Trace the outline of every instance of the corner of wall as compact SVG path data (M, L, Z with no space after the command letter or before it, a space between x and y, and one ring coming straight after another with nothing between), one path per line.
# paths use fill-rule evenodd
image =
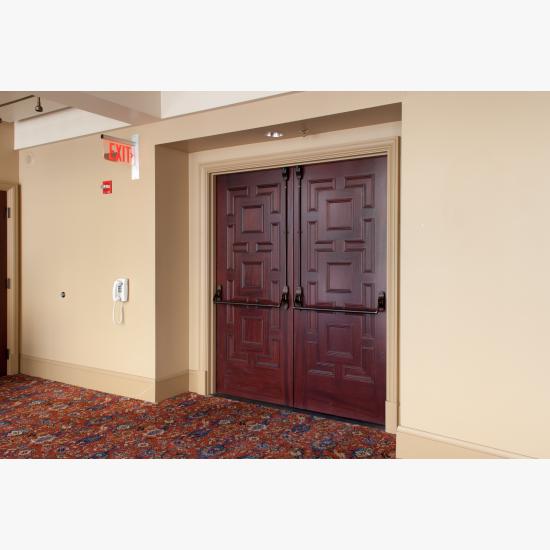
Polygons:
M0 122L0 181L15 183L19 183L19 152L14 150L14 125L6 122Z
M155 393L157 401L185 392L189 387L188 361L189 299L188 206L188 153L158 144L155 148L155 250L156 261L155 276L155 350L156 363L155 370L156 389Z

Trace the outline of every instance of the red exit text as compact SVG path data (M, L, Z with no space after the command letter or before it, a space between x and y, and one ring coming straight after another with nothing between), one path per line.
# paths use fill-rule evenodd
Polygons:
M106 145L107 145L107 151L105 154L105 159L113 162L128 164L132 164L134 157L133 146L116 142L108 141Z

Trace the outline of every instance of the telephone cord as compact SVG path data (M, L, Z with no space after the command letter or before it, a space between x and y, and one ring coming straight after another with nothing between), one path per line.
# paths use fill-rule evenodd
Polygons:
M114 324L119 325L123 324L124 320L124 306L123 302L119 300L115 300L113 303L112 318ZM116 307L117 303L120 303L120 313L117 317L116 312Z

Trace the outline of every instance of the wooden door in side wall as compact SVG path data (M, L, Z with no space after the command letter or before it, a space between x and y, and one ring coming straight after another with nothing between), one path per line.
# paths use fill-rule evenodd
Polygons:
M7 191L0 191L0 286L0 376L7 375L7 286L4 281L7 281Z
M286 223L286 180L281 169L277 169L216 176L217 239L216 250L216 392L278 404L292 405L292 378L288 350L289 318L287 310L280 308L281 300L287 281L287 259L285 231Z
M384 310L386 279L386 157L368 158L304 166L295 187L295 203L300 204L295 219L298 244L295 248L295 286L298 290L294 311L294 384L294 406L323 413L384 424L386 376L386 317Z

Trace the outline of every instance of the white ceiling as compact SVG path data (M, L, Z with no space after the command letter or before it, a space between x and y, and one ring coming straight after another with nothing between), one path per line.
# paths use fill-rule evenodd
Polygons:
M8 92L0 92L0 105L29 96L34 96L17 103L0 107L0 118L7 122L15 122L15 140L17 149L48 143L64 139L86 135L119 127L146 124L164 119L239 103L260 100L267 97L289 92L230 92L208 91L203 92L117 91L50 91ZM41 113L35 111L37 97L41 98L43 109Z
M76 108L130 124L141 124L209 109L222 107L227 105L255 100L285 92L220 92L216 91L194 92L127 91L26 91L16 92L2 91L0 95L0 118L8 122L14 122L41 115L65 108ZM43 109L41 113L34 110L39 95ZM1 107L5 103L21 99L28 96L34 96L19 102Z

